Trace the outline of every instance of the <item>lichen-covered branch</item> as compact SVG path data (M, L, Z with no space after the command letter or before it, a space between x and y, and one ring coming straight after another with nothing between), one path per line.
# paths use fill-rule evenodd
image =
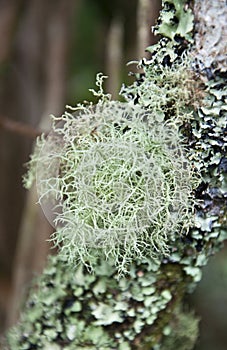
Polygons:
M162 35L161 42L147 49L153 54L150 60L144 59L137 63L144 73L135 73L135 83L130 86L122 86L121 93L127 101L122 104L112 101L104 94L99 78L98 83L100 90L94 93L100 98L96 106L77 106L77 115L67 112L60 119L61 125L54 123L54 130L43 146L38 158L33 156L30 175L34 173L34 166L37 162L41 201L45 198L51 202L55 212L53 223L57 228L53 238L59 249L58 255L50 257L48 265L30 293L19 323L7 334L5 347L13 350L24 349L68 350L72 349L127 350L192 350L198 335L198 319L184 310L184 298L187 293L192 292L201 278L201 269L227 238L227 210L226 206L227 190L227 135L226 72L218 57L218 65L205 63L198 49L199 25L193 26L194 20L192 2L183 0L168 0L163 2L163 9L155 32ZM156 178L150 182L149 174ZM195 13L198 8L195 0Z

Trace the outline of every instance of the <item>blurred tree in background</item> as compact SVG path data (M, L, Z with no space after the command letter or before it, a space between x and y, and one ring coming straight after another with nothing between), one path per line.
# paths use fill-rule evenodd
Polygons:
M6 315L7 305L12 296L13 285L17 285L15 278L21 279L22 284L29 279L35 270L41 269L47 249L46 243L40 243L47 238L51 230L43 219L40 211L32 202L21 186L22 175L25 171L24 164L28 159L32 146L34 135L39 133L39 129L48 130L49 124L48 115L52 112L57 114L62 112L66 99L66 88L72 19L77 7L77 2L69 1L35 1L2 0L0 4L0 31L1 35L0 58L1 75L0 100L1 108L0 121L1 125L0 134L1 194L0 242L1 272L1 280L4 287L1 290L1 313ZM38 231L43 233L44 237L37 236L36 227L42 228ZM35 199L35 191L32 198Z
M96 73L101 71L110 77L106 83L106 88L116 99L118 90L122 82L129 82L127 62L144 56L143 50L156 41L149 28L154 24L161 6L161 0L66 0L0 0L0 179L0 311L1 329L15 321L17 305L20 301L25 288L34 274L40 272L45 264L45 260L50 248L46 241L52 231L38 205L34 204L37 200L35 188L27 194L22 185L22 176L25 171L24 165L28 160L35 137L42 131L48 132L50 126L50 114L58 115L62 113L66 104L74 105L81 101L93 98L88 89L94 87ZM226 301L227 265L225 258L226 252L224 251L206 268L204 279L192 301L198 305L197 310L203 319L201 341L197 350L226 350L227 339L224 330L227 324L223 305Z

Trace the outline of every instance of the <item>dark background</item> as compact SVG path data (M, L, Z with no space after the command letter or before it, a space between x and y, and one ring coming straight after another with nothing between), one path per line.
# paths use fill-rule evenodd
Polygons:
M110 76L106 83L106 90L112 94L113 98L118 98L118 91L122 82L129 83L128 71L132 68L125 66L127 62L144 56L144 49L156 41L150 30L158 15L162 0L0 0L0 327L2 331L17 320L17 307L31 278L42 270L51 247L46 241L52 231L39 206L35 204L37 200L35 188L28 192L22 187L22 176L26 170L24 165L28 160L36 137L39 133L50 129L50 114L61 115L66 104L75 105L80 102L94 98L88 89L95 87L95 77L98 71ZM227 346L227 270L226 249L211 260L204 272L204 278L190 302L202 318L201 327L201 339L196 350L225 350Z

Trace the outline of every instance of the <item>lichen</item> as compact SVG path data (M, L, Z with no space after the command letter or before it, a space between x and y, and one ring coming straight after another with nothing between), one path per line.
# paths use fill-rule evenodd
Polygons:
M155 118L155 109L153 113L141 107L113 101L107 103L102 102L83 111L78 111L76 118L73 114L65 113L61 120L64 124L54 125L54 130L44 142L38 158L37 184L40 197L40 203L46 213L46 203L53 202L53 210L58 209L54 222L56 229L53 240L60 248L60 252L66 256L68 263L76 265L79 260L90 268L95 269L95 257L113 258L120 273L124 273L133 261L147 256L155 258L168 254L170 241L174 240L173 236L186 230L194 222L192 193L198 180L184 153L184 146L178 131L178 121L158 122Z
M50 183L58 194L60 186L58 174L66 176L71 165L78 172L78 163L83 159L77 156L77 164L71 147L79 146L78 140L82 141L80 151L92 161L91 150L108 138L108 142L114 137L120 141L116 151L122 151L122 140L136 144L136 155L147 162L151 153L155 153L155 161L163 159L167 162L167 174L171 164L176 172L180 170L169 162L176 150L176 140L179 140L180 152L176 160L186 157L186 172L193 168L198 177L190 189L194 189L187 198L194 207L195 220L188 231L176 232L168 237L168 255L161 254L155 259L151 256L136 257L128 266L128 275L119 277L119 270L114 255L107 257L93 254L94 272L90 273L83 264L66 264L67 255L59 254L50 258L46 269L31 291L19 323L7 335L6 348L11 350L24 349L68 350L72 349L113 350L192 350L198 334L198 319L191 314L183 312L182 305L186 293L192 292L201 278L202 268L207 262L210 256L219 250L227 236L227 208L226 204L227 192L226 176L227 172L227 128L226 75L220 70L216 71L211 67L203 68L206 63L195 61L197 42L193 47L192 14L189 1L164 1L164 9L155 32L163 37L159 43L152 48L147 48L152 54L151 59L138 62L139 67L143 69L143 74L135 74L136 80L130 87L123 86L120 93L127 99L125 104L113 103L102 89L102 80L99 76L97 97L101 98L101 104L97 108L80 106L84 111L76 117L70 114L65 114L65 124L55 126L55 131L50 135L45 148L40 154L45 163L53 162L51 167L43 166L39 161L38 172L40 183L40 193L44 195ZM112 172L116 175L116 170L111 163L116 152L108 148L111 171L105 162L101 171L95 166L95 181L100 183L100 179L109 184ZM163 129L164 143L154 150L154 135L158 132L158 141ZM63 198L54 197L51 192L52 207L62 203ZM173 148L169 148L170 140L165 134L171 131L174 138ZM144 176L140 170L139 177L130 180L134 187ZM130 152L125 164L134 164ZM80 122L78 126L68 128L76 119ZM65 189L70 187L71 177L65 181ZM109 111L110 107L119 112L114 115ZM104 112L105 118L97 115L97 111ZM141 149L146 148L147 154L142 156ZM70 197L73 193L71 189L65 194ZM136 189L143 190L143 184L139 184ZM69 145L64 139L75 140ZM67 154L67 160L64 164L63 154ZM125 171L120 179L125 181ZM118 121L114 126L115 115ZM54 178L53 182L44 183ZM94 182L91 176L91 182L93 187ZM104 172L109 174L104 178Z
M9 346L11 350L24 349L49 349L53 346L66 350L83 348L96 350L142 349L146 349L146 342L150 346L154 345L157 340L153 330L161 329L168 324L171 315L171 311L183 294L179 289L177 294L174 282L178 281L179 285L185 278L184 273L176 266L172 266L172 273L166 271L165 275L158 265L151 259L145 259L140 264L136 263L131 264L129 276L119 279L116 267L103 260L99 260L99 267L94 274L88 273L82 264L76 268L67 266L60 255L49 257L48 265L38 280L36 292L32 291L26 303L19 325L10 331L8 335ZM139 345L143 337L143 345Z
M183 0L166 0L163 5L163 9L160 16L159 20L159 24L156 28L159 34L172 40L173 40L178 36L184 38L189 41L192 41L192 32L194 25L194 16L191 9L188 6L187 1Z

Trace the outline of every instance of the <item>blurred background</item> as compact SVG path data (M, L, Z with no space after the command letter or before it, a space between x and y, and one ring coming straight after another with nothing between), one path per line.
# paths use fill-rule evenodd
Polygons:
M156 23L162 0L0 0L0 328L1 332L16 321L18 308L31 278L41 272L45 264L47 254L53 251L47 242L52 230L38 205L35 187L28 192L23 188L22 177L26 170L25 164L28 160L37 135L50 130L50 114L60 115L64 110L66 104L74 105L85 100L92 100L93 96L87 89L95 87L95 77L99 71L110 77L105 84L105 88L114 98L118 98L118 92L122 82L130 84L131 79L127 73L135 67L126 67L127 62L145 57L144 49L156 41L149 28ZM190 302L201 317L201 339L196 350L226 350L227 346L227 271L226 250L224 250L213 259L205 270L203 280Z

